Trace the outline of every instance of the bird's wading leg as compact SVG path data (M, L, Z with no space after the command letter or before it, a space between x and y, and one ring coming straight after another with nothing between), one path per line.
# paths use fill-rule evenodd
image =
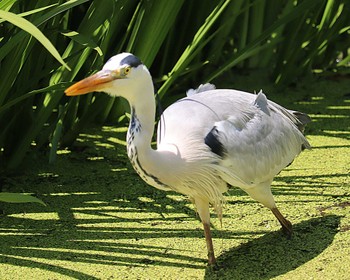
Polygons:
M271 210L280 223L282 227L283 232L287 235L288 238L291 238L293 230L292 231L292 226L291 222L286 219L281 213L276 206L275 208L271 208Z
M257 187L246 189L245 190L251 197L257 201L258 201L271 210L280 223L283 231L289 239L292 235L292 225L290 221L289 221L284 217L276 206L271 190L271 182L266 182L257 186Z
M211 265L215 264L216 262L216 258L215 258L213 245L211 233L210 224L205 223L203 222L204 231L206 242L208 254L208 264Z
M208 201L200 198L196 198L195 200L195 204L197 209L197 211L203 224L206 243L208 255L208 264L211 265L215 264L216 262L214 251L210 226L210 220L209 203Z

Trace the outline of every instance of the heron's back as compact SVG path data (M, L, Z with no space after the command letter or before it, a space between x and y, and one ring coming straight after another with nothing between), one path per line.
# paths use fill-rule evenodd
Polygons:
M288 110L277 104L266 99L265 95L261 93L257 95L234 90L209 90L181 99L165 110L158 128L158 146L169 145L176 146L180 156L186 161L196 161L212 159L228 182L227 177L234 178L228 183L242 187L270 180L296 157L304 147L308 148L309 144L301 132L305 124L309 119L305 114Z

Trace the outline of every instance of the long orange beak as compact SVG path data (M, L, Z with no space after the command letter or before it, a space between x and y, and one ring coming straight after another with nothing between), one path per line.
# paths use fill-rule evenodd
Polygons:
M74 84L65 90L65 94L68 96L75 96L90 93L88 92L101 91L106 87L108 83L118 78L118 74L120 73L110 71L108 70L102 70L93 75L82 80Z

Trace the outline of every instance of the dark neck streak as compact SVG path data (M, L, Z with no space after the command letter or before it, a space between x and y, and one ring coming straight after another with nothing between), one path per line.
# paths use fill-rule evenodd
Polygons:
M142 165L139 160L138 152L138 148L135 144L135 138L142 137L141 132L142 134L142 126L138 118L134 108L132 106L131 111L131 117L129 127L127 134L127 153L130 161L133 167L140 177L147 183L157 188L163 189L167 187L155 176L147 172Z

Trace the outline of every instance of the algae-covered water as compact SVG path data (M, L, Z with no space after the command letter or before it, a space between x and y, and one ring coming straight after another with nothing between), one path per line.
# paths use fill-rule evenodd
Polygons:
M340 78L334 80L318 79L303 85L285 90L280 94L271 86L264 90L269 98L287 107L309 113L313 120L306 130L307 137L314 149L302 153L292 164L278 175L273 184L273 192L279 208L294 225L294 236L288 241L280 231L278 223L270 211L252 200L237 188L231 189L226 197L222 227L216 216L212 215L214 245L219 264L212 268L206 266L206 248L201 225L191 203L183 196L175 193L159 191L144 184L132 169L125 154L125 147L122 140L126 131L110 126L86 129L81 135L72 150L60 150L56 164L47 164L47 155L31 155L22 174L5 177L3 181L3 190L33 193L47 203L46 207L35 204L0 204L1 213L0 220L0 279L350 279L350 131L350 80ZM260 91L260 86L252 83L245 88Z

